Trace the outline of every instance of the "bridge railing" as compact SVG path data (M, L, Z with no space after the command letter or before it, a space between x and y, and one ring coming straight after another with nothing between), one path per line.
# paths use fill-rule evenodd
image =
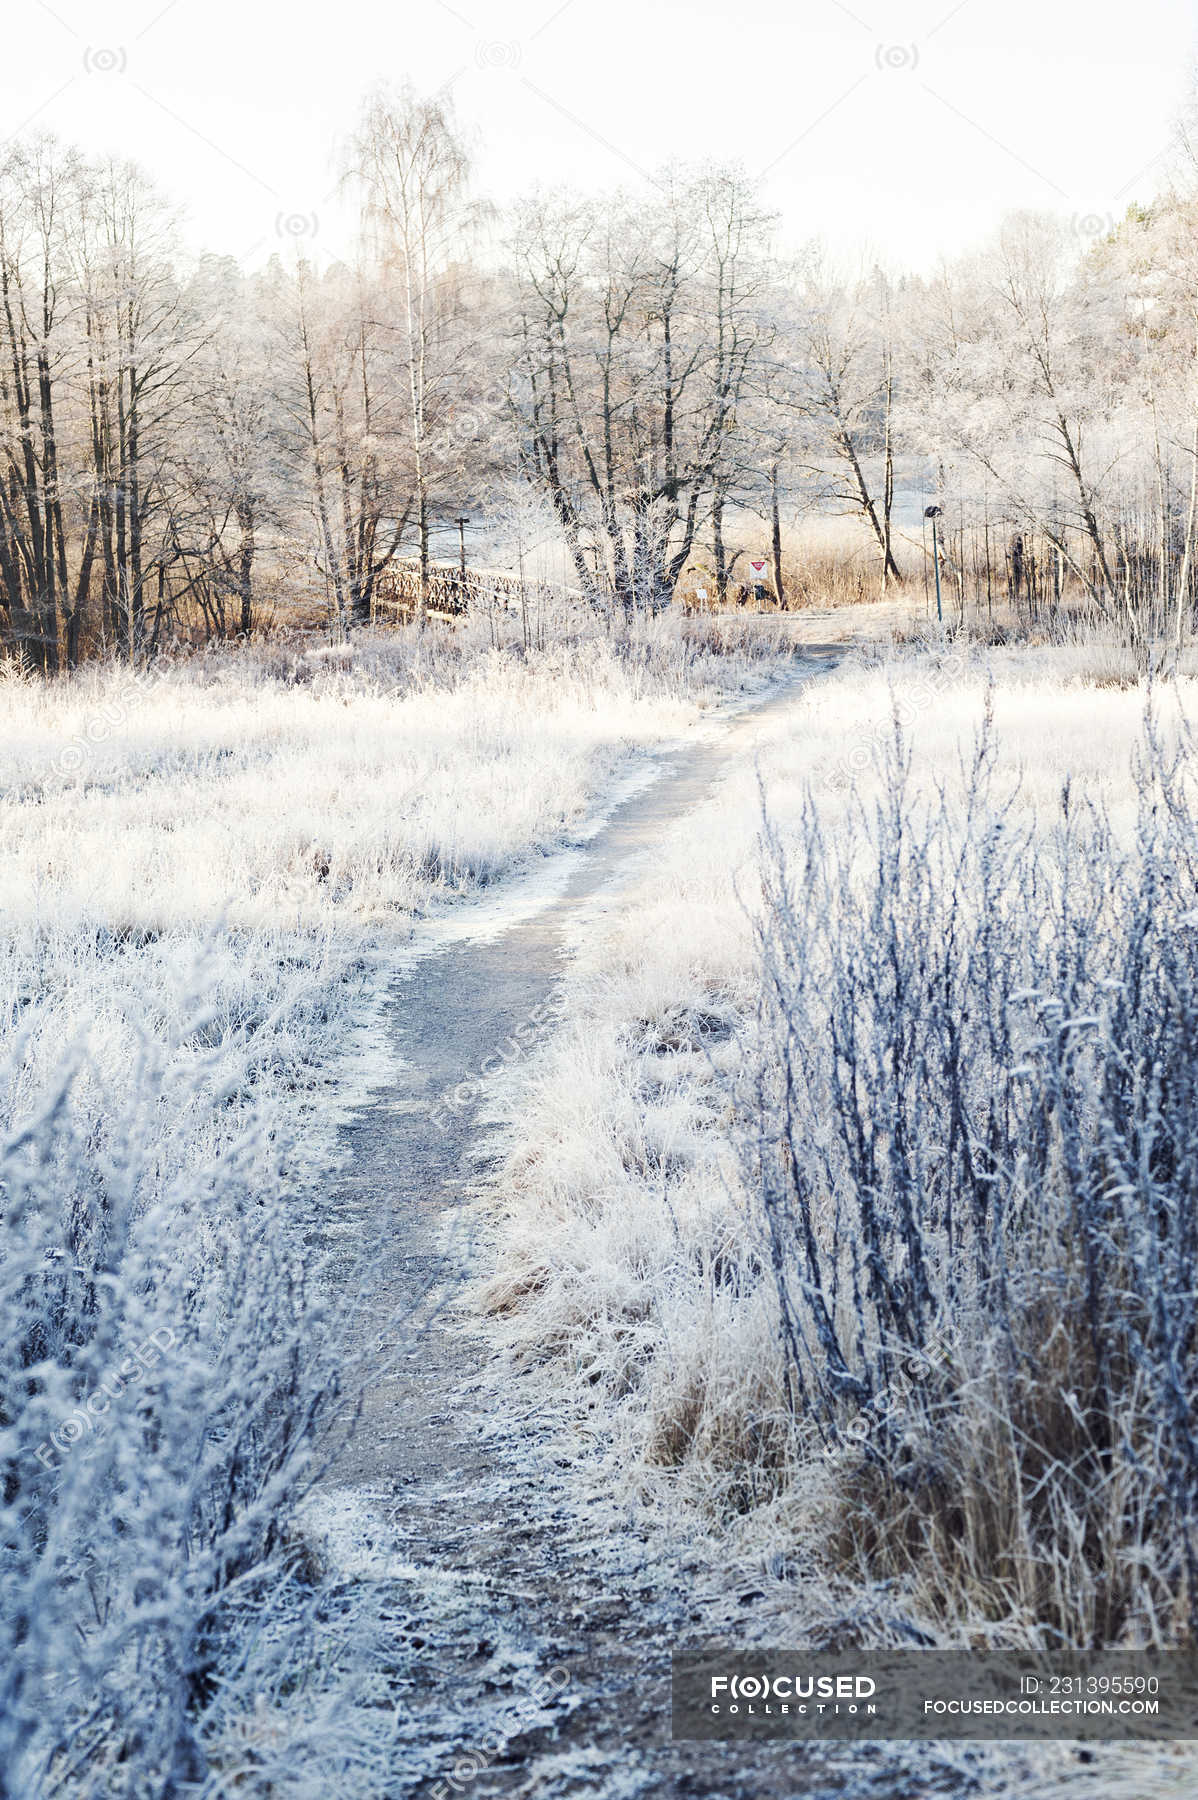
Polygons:
M471 612L512 611L536 596L543 597L550 593L563 601L582 601L582 595L569 588L542 582L523 582L517 575L466 568L464 578L460 566L437 563L429 567L426 616L452 622ZM377 577L373 595L377 614L408 620L419 612L422 584L420 563L412 559L392 564Z

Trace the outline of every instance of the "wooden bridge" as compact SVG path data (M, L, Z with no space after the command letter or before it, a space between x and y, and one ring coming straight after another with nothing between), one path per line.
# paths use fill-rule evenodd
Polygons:
M467 568L464 573L459 563L436 562L429 565L426 616L451 622L472 611L509 610L532 590L545 587L543 583L527 583L510 574ZM377 577L374 600L376 612L406 623L418 614L421 594L421 566L418 558L394 562ZM554 590L575 597L571 589Z

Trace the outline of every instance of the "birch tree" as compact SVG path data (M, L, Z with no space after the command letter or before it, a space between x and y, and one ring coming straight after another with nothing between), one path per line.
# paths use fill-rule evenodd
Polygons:
M463 340L463 286L459 260L473 216L468 195L470 163L448 107L438 99L422 99L406 87L396 93L380 89L368 101L350 149L348 173L360 192L365 237L386 276L397 283L399 304L381 324L391 338L407 396L403 431L410 460L420 571L420 616L423 621L429 593L430 544L438 503L445 501L446 454L454 441L446 429L458 381Z

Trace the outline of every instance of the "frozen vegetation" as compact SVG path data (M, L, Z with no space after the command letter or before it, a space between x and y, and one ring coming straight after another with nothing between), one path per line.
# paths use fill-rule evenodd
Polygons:
M338 1332L317 1301L294 1200L327 1167L338 1053L385 989L388 970L422 914L497 878L568 836L629 754L683 735L706 705L763 679L762 664L713 629L696 637L661 623L617 647L599 632L535 659L493 652L471 627L450 638L357 638L351 651L269 647L154 665L148 673L101 666L51 686L11 677L0 688L4 915L0 999L4 1027L0 1409L6 1566L0 1630L0 1792L151 1796L204 1776L210 1743L251 1730L255 1694L293 1690L304 1667L306 1568L290 1522L314 1468L310 1446L354 1395ZM301 1705L284 1754L303 1763L314 1723Z
M575 1418L612 1449L621 1479L670 1508L684 1502L770 1566L815 1568L795 1592L796 1619L830 1639L1107 1643L1184 1641L1194 1629L1194 1042L1198 989L1192 676L1149 694L1116 652L946 651L849 659L782 722L763 727L741 764L579 931L562 1033L508 1089L509 1157L495 1222L498 1263L477 1296L512 1354L569 1376Z

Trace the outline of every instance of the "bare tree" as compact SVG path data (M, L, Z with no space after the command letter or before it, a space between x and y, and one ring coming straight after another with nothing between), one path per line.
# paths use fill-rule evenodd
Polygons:
M881 554L883 590L888 580L901 576L893 551L895 379L890 284L879 270L867 281L850 283L831 274L819 258L812 262L798 297L797 317L792 325L796 382L791 404L797 405L814 428L814 451L822 470L826 500L859 515L868 526Z
M764 334L758 299L762 273L747 240L761 220L746 182L732 171L707 171L696 177L673 174L663 179L660 198L639 206L621 194L606 202L537 201L520 215L514 246L518 272L519 350L512 387L523 468L553 502L582 588L597 600L608 586L625 612L667 604L708 507L720 542L723 510L742 473L737 411Z
M59 400L64 360L68 354L58 276L61 260L62 215L69 203L68 190L82 178L78 159L44 138L11 150L0 168L0 327L4 353L0 395L3 423L4 480L0 483L0 570L9 632L23 654L47 674L58 668L60 653L59 609L71 607L58 440Z
M181 429L173 435L173 480L160 574L172 576L167 604L174 615L188 601L198 607L208 636L250 635L260 620L255 577L263 534L281 531L302 484L300 463L277 396L277 373L272 360L277 351L255 287L231 260L205 257L186 288L184 301L202 343L192 368L192 401Z
M147 599L172 556L170 527L173 444L193 401L192 368L204 344L205 326L186 312L178 273L174 217L134 165L112 161L92 170L81 184L69 231L71 266L82 336L90 449L92 498L86 559L89 581L93 533L98 538L102 575L102 630L106 641L138 655L147 645Z
M406 87L397 93L379 89L368 101L350 149L347 170L360 192L366 237L385 274L398 280L400 305L380 323L392 336L406 389L405 438L410 457L421 574L420 618L428 601L431 533L445 469L441 454L451 442L444 429L461 369L463 285L457 262L474 215L468 203L469 161L447 105L438 99L424 100Z

